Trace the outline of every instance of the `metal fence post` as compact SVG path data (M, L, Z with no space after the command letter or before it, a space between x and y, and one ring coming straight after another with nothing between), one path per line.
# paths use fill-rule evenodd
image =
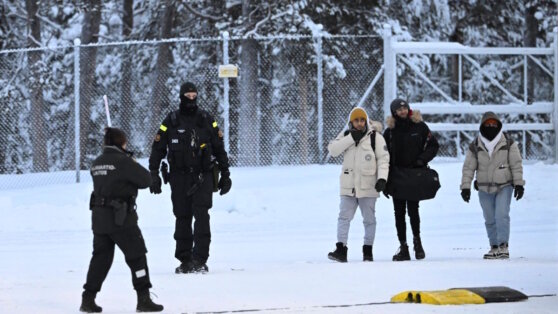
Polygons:
M558 27L555 27L553 31L554 39L554 76L553 81L554 85L554 104L553 119L555 140L554 143L555 163L558 163Z
M316 51L317 57L317 105L317 111L318 117L317 126L318 132L317 136L318 144L318 150L319 156L318 160L322 161L323 155L323 117L323 62L322 45L323 43L321 35L317 39Z
M75 38L74 41L74 125L75 123L74 130L75 156L76 183L80 183L80 116L80 55L80 46L81 42L79 38Z
M223 124L224 141L225 149L230 155L230 138L229 133L230 125L229 110L230 112L229 93L229 78L224 78L223 103L223 114L222 114L224 125ZM223 64L229 64L229 34L226 30L222 33L223 47Z
M384 24L383 33L383 41L384 63L384 108L384 120L386 120L390 113L390 104L392 100L396 98L396 63L395 54L393 53L392 44L394 39L392 33L391 26L388 24Z

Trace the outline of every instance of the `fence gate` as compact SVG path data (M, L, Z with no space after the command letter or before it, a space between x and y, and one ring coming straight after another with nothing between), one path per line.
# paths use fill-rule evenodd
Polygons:
M429 127L438 134L441 144L439 156L462 159L469 143L474 137L479 128L480 116L487 111L493 111L501 117L505 131L519 143L524 159L546 160L551 156L558 161L558 98L555 92L558 88L556 80L557 72L558 31L554 30L554 45L550 48L473 48L458 43L440 42L398 42L391 35L391 29L386 27L384 34L385 75L384 82L384 112L389 113L389 102L396 97L403 97L408 99L413 109L419 110L426 116Z

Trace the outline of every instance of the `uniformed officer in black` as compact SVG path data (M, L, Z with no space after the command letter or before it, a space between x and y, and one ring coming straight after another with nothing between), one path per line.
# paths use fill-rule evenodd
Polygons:
M193 83L188 82L181 85L180 90L180 103L179 110L171 112L163 121L155 137L149 162L153 183L150 188L151 192L157 194L161 193L161 180L159 176L159 168L162 159L166 156L170 165L170 173L168 177L171 186L173 209L176 220L174 238L176 242L175 257L182 263L176 269L176 273L208 272L208 268L206 264L209 254L209 248L211 239L209 210L212 206L212 194L214 190L214 181L213 168L217 167L220 172L220 178L217 185L221 195L226 194L231 188L231 183L227 153L224 148L223 135L219 129L216 121L209 113L199 108L197 104L197 89ZM191 223L195 220L193 230ZM217 163L215 167L214 158Z
M115 243L120 248L131 271L133 286L138 295L137 312L158 312L163 310L163 306L153 303L150 297L149 290L152 286L149 277L149 271L146 258L146 248L142 234L137 223L138 219L135 200L139 189L148 188L152 184L150 173L133 159L131 153L126 151L127 139L125 134L122 130L115 128L105 128L103 153L93 161L91 169L94 190L91 196L90 207L92 211L93 249L93 255L90 264L84 289L80 311L90 313L103 311L95 302L95 297L108 273L114 257Z

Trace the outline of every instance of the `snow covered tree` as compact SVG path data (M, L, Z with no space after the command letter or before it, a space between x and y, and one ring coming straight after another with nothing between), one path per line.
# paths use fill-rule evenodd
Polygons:
M80 50L80 124L81 128L80 133L81 152L80 156L80 168L85 170L88 166L88 162L97 152L92 150L95 145L99 141L97 133L94 133L91 124L92 97L95 96L95 78L97 59L97 47L82 47ZM101 20L101 14L102 4L100 0L90 0L84 8L81 36L81 42L83 46L92 43L97 43L99 38L99 31Z
M44 80L44 65L41 61L42 51L28 51L27 70L30 74L28 82L29 93L31 112L30 122L32 126L31 131L31 137L33 152L33 172L40 172L48 170L47 137L48 131L46 127L46 114L45 105L43 99L43 89L42 84ZM38 14L39 6L39 2L32 0L26 0L26 6L28 17L28 25L29 29L28 42L28 47L33 48L42 46L41 35L41 25Z

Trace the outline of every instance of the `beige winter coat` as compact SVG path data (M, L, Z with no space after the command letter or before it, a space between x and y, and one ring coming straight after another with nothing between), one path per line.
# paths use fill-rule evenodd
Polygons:
M509 155L508 157L507 141L504 133L496 145L492 154L492 159L488 154L488 152L483 142L479 139L472 144L476 143L478 154L477 159L473 150L468 149L462 171L462 176L461 189L470 189L476 171L476 179L479 186L479 190L489 193L496 193L502 188L511 184L524 186L522 162L522 159L517 142L512 143L509 148Z
M368 133L362 138L357 147L350 133L345 136L345 132L340 133L336 138L329 143L328 149L331 156L336 157L343 154L343 160L342 171L340 177L340 191L341 195L352 196L359 198L366 197L378 197L379 193L374 189L377 179L383 179L387 181L389 169L389 155L384 138L381 133L382 123L374 121L368 121ZM373 128L376 132L375 137L375 150L372 150L370 138Z

